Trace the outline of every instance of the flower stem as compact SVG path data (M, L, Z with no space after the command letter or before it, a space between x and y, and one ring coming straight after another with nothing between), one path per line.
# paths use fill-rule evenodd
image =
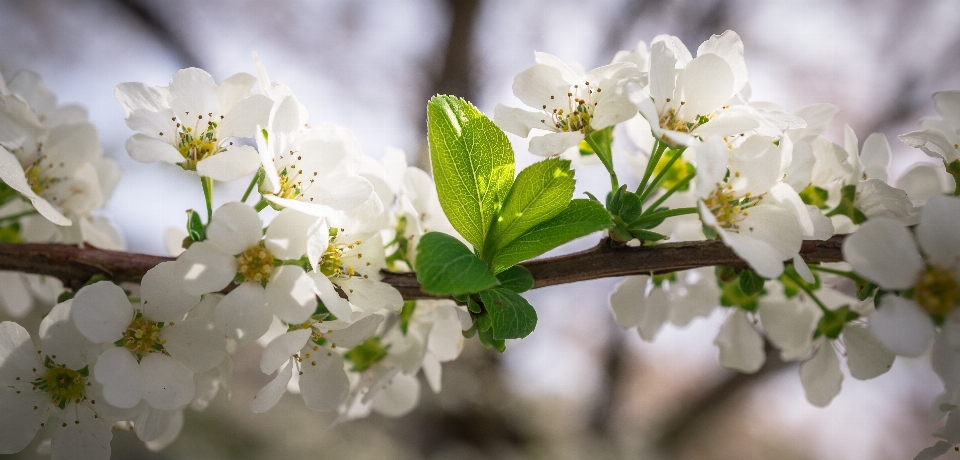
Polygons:
M682 150L678 150L668 161L645 190L644 189L640 196L641 202L646 201L657 188L674 163L679 160L682 154Z
M856 282L866 283L868 281L863 278L851 272L834 269L829 268L811 264L807 266L812 270L836 275L845 277L852 280Z
M261 211L266 208L269 204L269 203L265 198L261 198L258 202L254 207L257 212Z
M652 175L655 168L667 146L659 140L656 140L654 146L653 152L651 154L643 177L640 184L637 189L637 193L639 193L645 189Z
M0 217L0 223L5 223L8 221L14 221L22 217L38 214L38 212L35 208L30 210L14 214L8 216Z
M688 207L686 208L680 208L664 210L665 211L654 212L646 215L642 215L639 219L631 223L632 227L643 223L660 219L689 214L694 214L698 212L697 207Z
M672 187L663 195L647 208L648 211L656 209L660 205L664 202L681 188L687 185L695 176L697 172L693 171Z
M606 142L602 145L597 140L597 136L592 134L585 136L585 140L600 160L607 170L610 176L612 191L616 191L619 187L618 178L614 170L612 159L612 152L610 148L610 142Z
M789 278L803 290L819 307L824 313L829 313L830 311L825 305L813 292L806 284L806 282L798 275L785 271L784 274Z
M243 195L240 202L246 202L254 187L257 184L264 178L265 172L261 166L253 176L251 181Z
M201 182L203 190L204 196L207 212L207 222L209 223L212 218L213 208L213 179L208 177L201 177Z

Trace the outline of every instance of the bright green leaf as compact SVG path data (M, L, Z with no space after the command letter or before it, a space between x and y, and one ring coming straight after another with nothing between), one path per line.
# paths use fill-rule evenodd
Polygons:
M534 227L497 252L493 265L500 271L523 261L540 255L560 245L591 233L612 227L610 215L600 203L586 199L575 199L561 212L552 218Z
M520 265L516 265L497 274L497 277L500 282L500 287L519 293L525 292L533 288L535 281L529 270Z
M428 125L428 138L435 181L441 205L450 222L466 240L478 248L483 248L484 238L513 182L514 168L514 153L506 136L496 125L472 105L462 99L449 96L434 96L427 105Z
M570 161L557 158L552 158L535 163L521 171L516 178L512 187L504 202L498 217L491 229L487 247L498 249L505 246L536 225L553 217L563 211L572 198L575 186L574 172L570 168Z
M494 288L482 292L479 294L492 324L493 338L499 340L523 338L530 334L535 328L537 321L536 311L524 298L512 291L502 288Z
M429 232L422 237L418 246L416 259L417 277L424 292L440 296L476 293L497 285L498 281L483 262L468 248L456 238L440 232Z

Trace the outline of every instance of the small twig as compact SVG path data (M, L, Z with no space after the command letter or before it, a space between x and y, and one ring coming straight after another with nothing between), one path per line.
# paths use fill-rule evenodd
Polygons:
M747 264L719 240L709 241L669 243L643 247L628 247L604 238L596 247L577 253L529 261L521 264L530 270L535 280L535 288L609 277L644 274L659 274L695 268L722 265L746 268ZM0 243L0 270L11 270L53 276L61 280L69 288L76 290L95 275L103 275L119 282L139 282L148 269L172 258L64 245ZM802 258L809 264L842 261L841 246L846 235L836 235L826 241L804 241L801 250ZM405 299L433 298L422 291L414 273L395 273L383 271L383 281L397 288Z

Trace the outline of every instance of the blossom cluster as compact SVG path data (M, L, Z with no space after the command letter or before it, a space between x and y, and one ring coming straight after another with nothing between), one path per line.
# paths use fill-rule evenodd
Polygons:
M383 272L416 271L419 241L430 231L460 237L429 174L408 164L404 152L390 148L378 161L364 155L350 130L331 123L308 124L309 112L288 87L271 81L255 54L256 76L242 72L217 83L209 73L192 67L175 72L167 87L123 82L115 91L133 134L125 144L133 160L172 164L199 177L207 211L188 210L186 231L167 242L175 259L152 267L136 286L95 278L74 292L48 277L1 271L0 361L0 453L18 453L40 432L49 437L52 457L109 458L112 429L127 426L151 449L161 449L179 436L187 406L201 411L223 389L229 392L233 352L243 346L262 346L260 369L273 378L247 404L254 413L270 410L286 392L298 393L307 407L349 419L375 412L399 417L417 406L421 370L432 391L440 391L442 364L458 357L465 339L479 332L482 344L503 349L482 291L428 300L409 300L383 279ZM515 77L513 92L529 109L498 105L493 113L496 129L528 138L531 154L599 162L610 172L611 188L605 199L606 237L625 246L656 246L664 241L719 240L744 262L735 267L709 267L624 278L609 299L617 323L652 341L667 321L680 327L720 309L726 317L716 336L720 365L743 372L757 372L773 346L784 361L801 361L799 377L810 403L825 407L841 390L843 362L855 379L870 379L889 371L896 357L928 354L945 387L934 412L948 419L937 444L920 455L932 459L960 441L960 240L960 181L960 91L933 95L941 117L922 120L921 129L900 138L942 162L918 165L892 184L888 172L892 150L883 134L870 134L862 144L849 126L838 144L825 131L840 109L825 103L790 110L775 103L752 101L743 42L730 30L702 43L694 54L676 37L663 35L617 54L610 64L588 71L545 53L535 53L535 64ZM79 107L60 107L35 74L21 72L0 86L0 243L49 242L122 250L123 241L105 218L96 215L120 178L116 165L103 157L95 130ZM843 263L806 264L803 241L830 239L844 234ZM612 162L614 133L623 134L633 145L616 144L640 182L634 192L620 183ZM240 199L214 206L212 192L217 183L250 179ZM573 183L573 174L550 161L544 171ZM489 279L507 273L509 268L490 265ZM535 221L508 241L540 228Z

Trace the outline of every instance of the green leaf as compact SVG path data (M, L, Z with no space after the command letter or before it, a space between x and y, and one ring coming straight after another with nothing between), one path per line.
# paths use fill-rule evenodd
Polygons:
M379 337L375 336L366 340L348 351L344 355L345 359L353 363L353 371L358 372L362 372L368 369L381 360L387 355L390 345L382 345Z
M534 227L497 252L493 264L498 272L520 262L540 255L567 242L594 232L603 230L612 227L612 222L609 214L601 204L588 199L573 199L564 210L552 218Z
M505 246L536 225L553 217L562 212L572 198L575 186L574 172L570 168L570 161L557 158L551 158L533 164L520 172L516 178L491 229L487 247L498 249ZM489 257L493 254L481 254L482 259Z
M635 193L628 191L625 184L619 189L611 193L608 198L608 209L613 216L620 216L624 223L629 224L640 218L642 214L642 202L639 196Z
M470 312L478 314L482 313L482 308L473 297L468 296L467 301L467 307Z
M497 277L500 282L500 287L511 290L516 293L520 293L525 292L533 288L535 281L529 270L520 265L516 265L497 274Z
M495 217L513 182L514 168L514 153L506 135L490 120L472 105L462 99L449 96L434 96L427 105L428 125L428 138L434 175L440 203L451 224L475 247L484 248L484 239Z
M440 232L429 232L422 237L418 246L416 259L417 277L424 292L440 296L476 293L497 285L498 281L483 262L468 248L456 238Z
M829 197L829 192L822 188L809 184L799 194L800 197L805 204L815 206L821 209L825 209L828 207L826 203Z
M512 291L502 288L494 288L482 292L479 294L492 324L493 338L499 340L523 338L530 334L535 328L537 321L536 311L524 298Z
M490 348L495 349L501 353L505 351L505 341L502 339L495 339L491 329L487 329L485 330L479 330L477 335L479 340L486 348ZM486 318L486 315L482 316Z
M753 295L761 291L763 288L765 280L753 271L751 270L743 270L739 276L739 287L742 292L747 295Z

